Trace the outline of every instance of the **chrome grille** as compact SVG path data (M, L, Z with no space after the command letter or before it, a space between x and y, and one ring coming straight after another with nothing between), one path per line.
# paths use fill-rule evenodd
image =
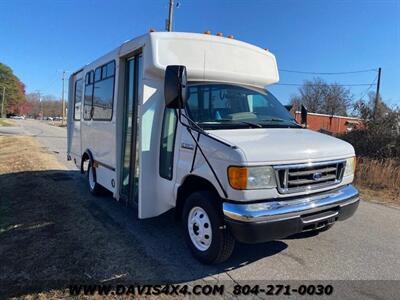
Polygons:
M341 160L336 161L318 162L311 163L287 165L274 166L277 182L278 191L281 193L293 193L307 191L325 187L339 183L342 179L345 165L345 161Z

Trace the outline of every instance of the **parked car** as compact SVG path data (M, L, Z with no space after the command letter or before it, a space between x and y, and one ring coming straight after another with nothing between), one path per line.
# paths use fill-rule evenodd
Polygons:
M23 120L26 118L23 116L12 116L9 118L19 120Z

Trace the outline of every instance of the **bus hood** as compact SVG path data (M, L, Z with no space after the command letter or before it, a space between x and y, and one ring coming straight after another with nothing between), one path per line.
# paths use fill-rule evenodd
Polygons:
M339 159L354 156L354 148L348 143L342 140L332 137L328 135L305 129L281 128L263 128L261 129L246 129L224 130L213 130L207 131L212 135L237 146L242 150L246 163L273 163L280 164L335 159Z

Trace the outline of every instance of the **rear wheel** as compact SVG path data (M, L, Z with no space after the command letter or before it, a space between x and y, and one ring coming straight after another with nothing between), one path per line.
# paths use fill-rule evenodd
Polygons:
M92 161L89 161L87 172L87 175L89 190L93 195L97 195L99 194L101 190L101 186L97 183L96 176L96 170L93 165Z
M214 194L207 191L200 191L192 194L186 199L183 210L183 219L185 234L185 239L192 253L197 259L206 264L219 263L225 261L231 256L235 244L235 240L224 224L220 208L218 206L219 199Z

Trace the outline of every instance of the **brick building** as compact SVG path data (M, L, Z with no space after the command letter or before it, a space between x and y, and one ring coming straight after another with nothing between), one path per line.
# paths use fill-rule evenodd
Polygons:
M333 115L322 114L314 113L308 113L307 118L307 128L312 130L330 133L335 134L343 134L355 129L363 128L364 126L363 120L358 118ZM296 121L300 123L301 119L301 115L299 111L297 111L293 114L295 114Z

